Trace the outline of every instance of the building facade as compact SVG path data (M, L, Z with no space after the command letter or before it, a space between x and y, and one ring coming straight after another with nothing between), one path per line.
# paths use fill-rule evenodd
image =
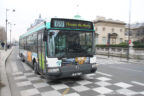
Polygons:
M132 24L130 27L130 34L129 32L130 39L132 42L135 41L139 41L144 42L144 23L135 23L137 24ZM129 30L128 25L126 27L126 33L125 34L128 39L128 34Z
M118 44L124 42L125 42L125 23L121 21L117 20L107 19L105 19L105 17L96 16L98 17L93 21L94 23L96 38L95 40L96 44L108 44L108 36L109 38L109 44ZM110 34L110 36L107 35Z
M6 33L4 27L1 27L0 25L0 42L6 42Z
M38 24L45 21L43 18L42 20L41 13L38 18L39 19L35 19L34 23L29 26L31 27L27 28L27 32L29 30Z

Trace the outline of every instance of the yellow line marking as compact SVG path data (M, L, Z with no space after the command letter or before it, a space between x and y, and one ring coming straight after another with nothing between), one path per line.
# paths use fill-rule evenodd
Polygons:
M70 88L68 88L65 90L64 91L62 95L63 96L67 94L69 92Z

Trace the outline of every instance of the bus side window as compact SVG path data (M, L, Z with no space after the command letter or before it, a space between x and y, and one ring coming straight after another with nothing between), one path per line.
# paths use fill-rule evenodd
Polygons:
M39 33L38 36L38 55L41 51L41 33Z
M26 43L25 45L26 50L29 50L29 35L26 40L27 41L27 45Z
M26 45L27 47L26 42L26 38L24 38L23 41L24 46L23 46L26 51Z
M32 44L31 43L32 47L33 48L31 48L33 52L37 52L37 34L33 34L32 39L31 38Z

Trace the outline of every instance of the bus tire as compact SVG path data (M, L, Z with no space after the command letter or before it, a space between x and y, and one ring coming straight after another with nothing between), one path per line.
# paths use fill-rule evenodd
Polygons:
M21 57L23 63L24 62L25 62L24 56Z
M33 66L35 74L38 74L39 76L38 67L37 69L37 64L38 63L34 62L34 68Z

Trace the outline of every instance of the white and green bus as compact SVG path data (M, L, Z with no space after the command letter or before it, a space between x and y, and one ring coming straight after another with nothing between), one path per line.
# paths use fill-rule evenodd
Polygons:
M93 27L93 23L89 21L80 20L72 19L56 18L52 18L50 22L43 22L37 25L30 29L24 34L20 36L19 41L19 54L22 60L26 62L32 66L35 72L35 73L43 75L44 77L52 79L57 78L61 78L75 76L80 76L85 74L94 73L97 69L96 61L95 46L94 37L95 39L95 32Z

